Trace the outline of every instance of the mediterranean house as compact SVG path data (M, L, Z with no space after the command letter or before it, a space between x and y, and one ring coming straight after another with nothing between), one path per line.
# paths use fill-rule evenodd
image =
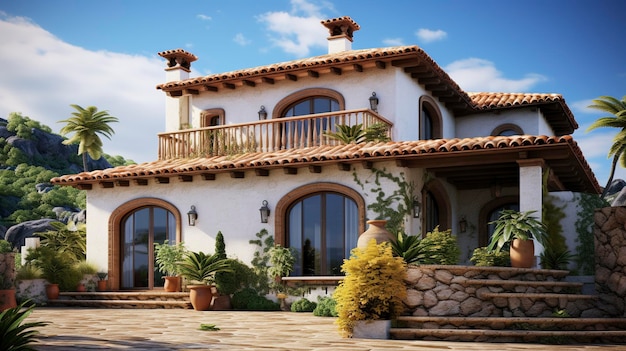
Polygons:
M164 284L154 268L153 242L183 241L189 249L213 253L215 236L220 230L225 238L227 254L249 264L256 248L248 242L264 228L278 243L299 252L294 277L341 275L340 265L356 245L358 235L366 229L366 220L382 217L381 206L395 194L397 199L387 206L404 209L404 230L410 235L424 235L436 227L452 230L462 250L462 261L467 263L473 249L489 243L489 224L503 208L541 211L544 184L549 192L599 193L599 186L572 134L578 126L562 95L550 94L464 92L419 46L408 46L352 50L353 33L361 28L348 16L321 22L329 30L328 54L200 77L190 77L191 65L198 58L182 48L159 53L167 62L165 82L156 87L164 93L166 101L166 130L158 135L158 159L151 162L58 177L51 182L87 190L87 259L108 270L110 289L156 289ZM328 136L344 125L376 130L390 140L347 144Z

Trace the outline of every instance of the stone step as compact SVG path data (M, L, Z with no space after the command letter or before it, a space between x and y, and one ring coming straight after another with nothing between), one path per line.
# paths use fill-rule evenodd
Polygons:
M521 293L509 292L480 292L480 298L489 298L493 299L498 298L504 298L508 299L512 298L523 299L540 300L555 299L578 300L594 300L599 299L597 295L570 294L560 293L527 293L523 292Z
M88 300L92 299L99 300L142 300L146 301L150 300L169 301L183 301L189 299L189 292L174 292L152 291L109 291L105 292L61 292L58 299L63 299Z
M600 343L626 343L626 330L579 331L565 330L502 330L480 329L427 329L405 328L392 328L390 334L392 339L411 340L469 341L474 342L534 342L553 344L587 343L591 342Z
M495 288L501 288L505 290L510 289L516 290L515 292L523 292L518 290L522 290L526 291L530 288L537 290L537 292L563 292L567 291L572 292L580 292L584 284L579 282L555 281L540 281L518 280L486 279L468 279L463 282L463 284Z
M59 307L63 306L86 307L115 308L142 309L152 309L167 308L172 309L176 308L187 309L191 309L193 305L188 301L173 301L151 300L119 300L105 299L101 300L91 299L84 300L72 299L59 299L55 300L49 300L47 305Z
M576 330L580 331L599 330L626 330L626 318L581 318L547 317L434 317L402 316L397 318L397 323L399 327L434 329L490 329L494 330L527 328L531 329L550 330Z
M565 270L555 270L528 268L497 267L493 266L484 267L453 265L419 265L426 269L436 270L441 269L454 273L459 276L463 276L470 279L516 280L527 281L559 281L568 276L569 271Z

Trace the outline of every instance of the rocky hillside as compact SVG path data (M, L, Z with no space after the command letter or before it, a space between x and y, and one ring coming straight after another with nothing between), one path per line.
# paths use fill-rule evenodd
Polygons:
M73 188L53 186L48 182L51 178L61 175L79 173L83 171L81 158L77 153L77 145L62 145L63 137L53 133L50 128L17 113L11 113L8 119L0 119L0 238L5 238L15 244L23 242L23 238L32 234L32 228L41 228L44 223L53 220L66 221L70 218L84 222L85 192ZM96 161L89 159L89 170L112 168L106 156ZM118 156L109 158L117 164L133 163Z

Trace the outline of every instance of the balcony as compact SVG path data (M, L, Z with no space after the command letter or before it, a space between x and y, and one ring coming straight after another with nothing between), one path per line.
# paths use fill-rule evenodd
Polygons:
M327 145L337 145L342 142L325 135L335 131L337 125L345 125L352 126L361 124L364 130L373 125L382 124L387 127L387 136L391 138L391 131L392 123L371 110L351 110L284 118L227 125L190 129L158 134L159 142L159 160L233 155L251 152L271 152L282 150Z

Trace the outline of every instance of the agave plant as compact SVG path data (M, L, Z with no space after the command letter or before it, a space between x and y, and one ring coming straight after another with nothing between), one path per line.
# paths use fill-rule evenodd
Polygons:
M353 143L358 144L366 141L366 133L363 129L363 125L361 124L352 126L346 125L336 125L337 132L325 133L325 135L329 137L340 141L345 144Z
M7 309L0 313L0 350L10 351L35 350L31 345L35 340L37 332L34 328L44 326L48 324L47 322L34 322L24 323L24 321L30 314L35 306L26 307L27 301L16 307Z
M179 274L192 282L206 285L213 284L215 275L218 272L230 272L231 270L228 259L221 258L216 254L211 255L200 252L189 252L182 261L179 262Z

